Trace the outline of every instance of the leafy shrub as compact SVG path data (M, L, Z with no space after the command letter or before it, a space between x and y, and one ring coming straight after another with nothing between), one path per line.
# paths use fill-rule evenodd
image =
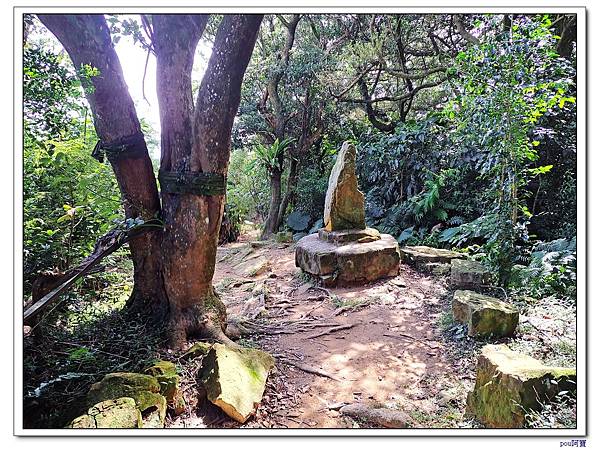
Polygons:
M514 288L534 297L541 297L556 294L563 297L575 298L576 292L576 236L571 239L559 239L549 242L539 242L534 246L528 266L518 266L514 272L512 282Z
M86 256L93 248L96 238L110 229L113 225L113 221L122 217L118 189L110 167L98 162L90 156L91 150L80 138L62 142L52 141L42 144L26 141L24 152L24 176L23 180L24 198L24 271L26 282L39 271L55 268L65 270L79 258Z

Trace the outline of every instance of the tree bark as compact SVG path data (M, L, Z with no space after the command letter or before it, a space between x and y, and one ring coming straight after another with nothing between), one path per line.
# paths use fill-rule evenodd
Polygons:
M267 97L271 105L273 112L273 131L275 136L281 143L285 138L285 130L286 120L284 106L279 93L279 85L289 65L290 53L294 43L297 26L301 18L300 14L293 14L289 22L281 16L277 16L286 29L286 40L279 56L280 62L278 67L268 81L267 86ZM268 216L263 228L261 239L266 239L278 230L282 218L280 214L281 198L282 196L281 185L284 155L282 153L279 158L279 168L271 170L270 177L270 200Z
M197 335L225 341L226 312L224 306L213 289L212 280L214 273L219 230L224 208L224 195L205 196L185 193L181 194L168 194L164 195L165 227L163 246L164 280L170 307L170 319L171 345L178 348L188 336ZM193 115L191 148L187 140L182 140L175 153L161 162L161 168L179 172L227 174L230 151L231 130L240 100L242 79L250 59L261 21L262 15L226 15L222 21L216 35L211 57L199 90Z
M261 235L261 239L266 239L278 230L278 217L281 200L281 194L282 190L281 188L283 171L278 168L273 168L270 172L270 199L268 216Z
M228 342L224 332L226 320L225 307L215 293L212 284L219 230L224 206L224 195L162 192L163 207L161 211L156 181L145 144L142 150L128 156L110 159L122 193L126 216L148 219L163 213L164 231L148 233L130 242L135 271L133 304L164 319L164 312L169 311L169 331L172 346L180 347L190 335L198 335ZM213 49L194 107L191 88L191 72L195 49L208 20L205 15L155 15L152 19L152 44L157 55L157 85L161 122L161 171L191 174L210 173L226 176L230 153L231 130L240 100L242 80L254 47L262 15L225 15L216 34ZM101 75L91 78L92 90L86 90L98 136L103 142L112 143L142 131L124 80L120 63L112 45L109 31L103 15L41 15L40 19L60 40L77 68L88 65L99 69ZM88 81L82 76L83 85Z
M278 208L277 222L276 223L277 229L283 223L283 219L285 215L285 212L292 199L293 193L296 185L298 173L298 161L293 157L290 161L290 169L286 187L285 193L282 197L281 201Z
M88 66L99 69L100 75L89 78L79 73L83 86L92 86L85 89L85 94L90 105L98 138L107 144L141 132L141 127L124 79L120 62L112 44L109 30L103 15L53 15L37 15L41 21L59 40L69 55L76 69ZM126 217L131 218L140 217L147 220L157 216L160 210L160 203L151 161L144 142L142 149L134 154L110 161L119 186ZM150 310L155 318L161 319L167 311L161 273L160 233L152 232L132 239L129 244L134 267L134 289L128 305L146 311Z

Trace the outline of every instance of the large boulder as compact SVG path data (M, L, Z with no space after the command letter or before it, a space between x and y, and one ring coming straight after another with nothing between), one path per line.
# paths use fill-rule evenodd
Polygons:
M172 362L163 360L159 360L150 367L145 370L144 373L155 377L160 386L160 392L165 398L167 402L167 406L177 415L182 414L185 410L185 401L180 388L180 378L177 372L176 365Z
M66 427L68 428L108 428L112 429L129 428L142 428L142 417L134 399L127 397L120 397L122 398L106 400L98 403L88 409L87 413L76 418Z
M476 383L473 391L468 394L467 401L467 411L488 427L499 428L512 428L523 427L525 420L525 414L530 410L540 410L543 404L556 396L558 392L574 390L576 386L576 368L554 367L545 366L542 362L527 355L512 351L505 345L486 345L479 356L477 368Z
M399 268L400 256L397 243L393 236L385 234L381 235L380 239L370 242L352 242L339 245L320 239L316 233L303 238L297 243L295 257L296 266L300 268L305 272L317 277L326 285L347 285L371 282L381 278L397 276Z
M354 229L363 229L366 227L365 216L365 205L363 193L358 190L358 182L355 171L356 151L354 145L345 141L337 158L329 178L329 182L325 200L324 219L324 226L327 231Z
M492 336L503 337L513 335L519 320L519 314L517 309L507 303L492 297L480 294L467 290L459 290L454 293L452 305L452 309L454 320L468 325L468 336L481 336L485 337Z
M452 259L463 258L467 256L461 253L445 249L442 249L425 246L407 246L400 249L402 261L416 267L419 270L427 270L431 264L450 264Z
M106 400L112 400L124 397L129 397L134 399L136 406L142 414L143 420L143 427L148 428L159 428L163 426L166 413L166 398L160 393L161 387L156 378L150 375L135 373L125 373L121 372L108 374L99 382L92 385L87 395L89 404L96 404Z
M451 271L450 278L451 284L455 287L475 287L490 284L492 279L492 272L487 269L484 265L476 261L461 259L452 259L451 264Z
M201 380L206 390L208 400L223 410L228 416L241 423L246 422L255 412L261 401L264 392L266 380L270 371L274 366L274 360L272 356L260 350L238 347L234 347L216 343L211 348L203 360L201 376Z

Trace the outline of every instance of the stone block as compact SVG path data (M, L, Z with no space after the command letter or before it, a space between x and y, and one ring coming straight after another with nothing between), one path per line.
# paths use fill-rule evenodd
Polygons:
M492 280L492 273L479 262L462 259L453 259L451 262L451 267L450 282L455 287L476 287L490 284Z
M527 355L510 350L506 345L485 345L478 359L477 368L476 383L473 391L468 394L467 401L467 411L488 427L497 428L517 428L524 426L527 410L540 410L544 403L552 399L561 391L573 391L576 387L576 370L572 368L546 366L542 362Z
M485 337L492 336L503 337L513 335L519 320L519 314L517 309L507 303L495 298L467 290L459 290L454 293L452 305L453 316L455 320L468 325L468 336L481 336Z
M266 380L270 371L274 366L274 358L266 352L254 349L228 346L215 343L204 358L202 367L201 380L206 389L208 400L223 410L228 416L241 423L246 422L255 412L262 399L265 387Z
M320 240L317 234L312 234L300 240L296 247L296 266L300 268L305 272L320 278L328 286L341 285L347 285L371 282L381 278L397 276L400 262L400 256L396 240L390 235L383 234L379 240L366 243L360 243L356 242L338 245Z

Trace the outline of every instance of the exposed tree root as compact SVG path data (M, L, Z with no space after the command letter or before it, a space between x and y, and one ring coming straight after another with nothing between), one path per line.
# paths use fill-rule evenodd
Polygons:
M331 379L335 381L341 381L340 379L333 375L327 372L317 368L290 359L284 355L280 354L273 355L286 364L293 366L305 372L318 375L324 377Z
M338 331L343 330L349 329L355 326L357 324L345 324L347 325L342 325L336 326L322 332L314 334L311 335L306 337L306 339L310 339L318 337Z
M223 312L219 311L218 314L206 308L203 303L172 311L169 321L169 337L170 347L178 350L183 349L187 341L188 337L222 343L228 345L237 347L238 345L227 336L224 331L225 326L225 318Z

